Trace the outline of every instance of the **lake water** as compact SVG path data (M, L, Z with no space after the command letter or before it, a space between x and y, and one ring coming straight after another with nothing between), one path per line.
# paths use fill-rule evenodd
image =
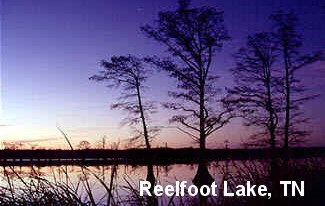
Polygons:
M29 166L14 166L1 168L0 185L2 189L2 196L7 198L17 196L17 200L22 197L26 199L36 198L35 200L46 197L56 191L60 194L69 194L74 198L83 203L101 205L147 205L155 204L160 205L229 205L244 205L248 204L253 205L268 203L272 204L276 201L282 201L275 198L276 194L273 194L272 200L268 200L267 197L224 197L222 193L223 189L223 181L228 181L229 190L233 192L238 184L245 184L247 180L255 184L264 184L274 192L279 192L273 185L281 180L304 180L306 193L316 193L320 190L325 189L321 185L325 184L323 176L324 174L324 159L319 158L317 159L309 159L291 160L288 162L278 160L274 162L264 160L244 161L218 161L199 164L145 165L138 166L122 165L75 166L70 165L60 166L47 166L43 167ZM187 186L193 184L199 187L205 184L210 185L212 180L218 185L217 190L217 196L202 197L198 196L192 197L188 194L183 197L174 196L170 197L164 195L160 197L141 197L139 191L139 180L148 180L154 184L158 184L164 186L169 185L175 185L175 181L187 181ZM315 182L315 178L319 178L319 182Z

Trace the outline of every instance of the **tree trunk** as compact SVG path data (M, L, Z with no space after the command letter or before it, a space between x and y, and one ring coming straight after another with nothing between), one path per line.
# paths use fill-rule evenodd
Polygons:
M136 86L137 92L138 102L140 113L140 117L142 122L144 135L146 147L147 149L151 149L150 143L149 140L148 132L146 123L142 104L140 89L140 86L138 82L137 81Z
M290 68L289 61L288 52L286 48L284 50L285 69L285 82L286 94L286 98L285 117L285 136L283 148L288 149L289 145L289 134L290 116L290 89L289 70L289 66Z
M269 112L269 118L270 124L269 128L270 136L270 145L272 149L275 149L275 130L274 115L274 111L272 103L271 89L270 80L271 75L269 70L267 67L267 74L268 72L267 76L268 76L266 81L267 97L267 109Z
M203 152L206 148L206 138L204 137L200 137L200 148Z
M201 83L200 94L200 127L200 141L199 139L200 146L200 150L203 151L206 149L206 141L205 124L205 116L204 112L205 102L204 95L205 97L204 88L204 84L202 79Z

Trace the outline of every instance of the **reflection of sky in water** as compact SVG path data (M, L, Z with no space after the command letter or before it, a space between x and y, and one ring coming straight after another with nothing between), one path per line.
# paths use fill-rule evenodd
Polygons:
M81 168L77 166L62 166L58 167L54 166L42 167L32 167L34 168L23 166L24 167L15 166L13 168L15 172L21 176L24 180L28 181L30 176L37 174L46 179L53 182L56 181L63 183L67 183L76 186L83 177ZM188 184L192 184L192 180L195 175L197 169L197 165L170 165L168 166L154 166L154 174L158 183L162 185L175 184L175 180L184 180L188 181ZM119 195L127 194L127 190L122 190L123 186L127 186L125 179L131 183L132 183L135 188L139 188L139 180L145 180L147 173L147 166L135 166L119 165L117 169L117 175L114 180L114 184L119 186ZM111 176L112 166L90 166L92 167L86 167L99 177L109 186ZM88 180L92 188L92 191L96 199L101 199L106 191L95 177L85 170L88 175ZM9 172L14 179L15 185L23 186L23 185L10 168L6 168L7 172ZM2 177L0 185L6 185L6 179ZM80 190L79 194L86 194L84 190ZM0 168L0 174L4 173L3 168ZM66 178L65 171L67 171L69 178Z
M68 184L72 188L76 188L78 184L82 184L81 180L85 178L82 172L81 167L77 166L60 166L32 167L34 168L23 166L25 167L14 166L16 167L6 167L6 170L16 187L24 186L19 178L17 178L17 174L26 182L31 181L30 176L35 175L50 181L64 184ZM248 175L257 174L261 177L265 177L269 168L269 164L265 160L261 161L228 161L212 162L207 164L210 174L218 185L224 180L231 176L234 177L242 175L243 180L246 181L252 178ZM192 185L192 181L196 174L198 169L198 165L173 164L175 165L157 166L153 166L153 171L156 178L157 184L165 186L168 184L175 185L175 181L187 181L187 186ZM139 190L139 180L146 180L147 170L148 166L137 166L119 165L117 168L116 177L114 177L114 184L113 196L118 195L120 198L129 194L131 191L125 188L128 187L128 181L132 186L132 187ZM96 178L94 174L109 186L113 166L88 166L84 171L95 199L100 200L106 194L106 190L104 188ZM0 169L0 186L8 187L3 166ZM78 192L81 196L86 197L87 195L84 187L79 187ZM302 165L306 164L306 160L291 160L297 165ZM323 163L318 166L325 168L321 157L316 164Z

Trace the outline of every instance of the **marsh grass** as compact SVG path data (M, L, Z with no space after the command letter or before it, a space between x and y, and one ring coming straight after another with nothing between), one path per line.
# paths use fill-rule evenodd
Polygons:
M255 161L225 161L208 163L207 167L211 170L217 171L220 179L216 180L220 185L217 197L191 197L187 195L184 197L178 197L174 196L170 197L163 196L157 197L140 196L138 183L139 179L128 175L126 171L123 175L118 168L124 166L115 164L102 170L84 166L79 166L72 171L68 169L68 166L62 166L58 168L53 167L44 175L40 168L31 165L28 172L12 166L2 168L3 172L0 176L1 181L0 188L0 205L115 205L216 205L317 205L321 205L324 188L323 184L325 175L323 159L316 159L284 160L276 160L276 164L272 164L272 162L267 160ZM255 184L266 184L272 191L272 197L269 201L266 197L224 197L222 194L223 186L221 183L228 180L228 187L230 191L235 191L237 185L250 181ZM305 181L305 197L299 197L285 198L280 195L282 191L278 184L280 180ZM155 176L157 184L162 184L159 172L165 170L166 167L155 166ZM78 175L74 175L77 171Z

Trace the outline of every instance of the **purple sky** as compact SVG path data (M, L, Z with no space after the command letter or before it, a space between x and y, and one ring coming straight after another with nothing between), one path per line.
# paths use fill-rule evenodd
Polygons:
M2 107L0 123L0 141L22 141L35 143L35 139L40 139L39 144L57 146L66 145L56 128L57 124L69 135L75 144L84 139L94 143L105 134L111 142L119 139L123 142L131 134L127 127L121 127L119 123L125 115L123 112L110 110L109 105L115 101L119 92L106 89L104 85L89 81L88 77L97 72L99 60L115 55L135 54L142 56L155 54L164 55L164 47L144 36L138 27L156 19L159 11L175 9L177 5L175 0L154 1L144 0L127 1L99 0L1 0L1 45ZM304 51L308 52L324 49L324 4L322 0L294 0L290 1L274 0L227 0L222 1L192 0L192 6L209 5L225 10L224 18L232 40L216 58L215 63L219 75L221 75L220 88L232 86L232 79L227 70L233 66L231 54L244 44L247 35L269 29L268 15L273 11L292 9L297 12L301 21L301 31L304 37ZM325 110L323 110L325 85L324 60L312 66L302 75L305 85L320 94L320 98L306 105L305 109L307 114L313 121L312 128L314 132L310 144L314 145L325 144L324 138L325 130ZM237 146L248 134L247 129L242 129L240 120L236 120L209 139L209 146L222 146L225 139L229 140L232 146ZM148 99L159 101L168 101L167 91L174 89L175 83L163 74L156 74L148 83L150 89L145 93ZM191 139L172 129L165 129L155 144L160 145L167 141L169 146L193 146ZM168 112L163 110L152 118L155 125L168 126Z

